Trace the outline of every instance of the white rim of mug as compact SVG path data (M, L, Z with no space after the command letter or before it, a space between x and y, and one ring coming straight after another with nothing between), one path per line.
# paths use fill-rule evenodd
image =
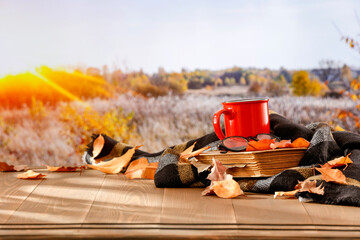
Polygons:
M244 99L236 100L226 101L222 103L230 103L243 102L247 102L262 101L269 101L269 99L267 98L248 98Z

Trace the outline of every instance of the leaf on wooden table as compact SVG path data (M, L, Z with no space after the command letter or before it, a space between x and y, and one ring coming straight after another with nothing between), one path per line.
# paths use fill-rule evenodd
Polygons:
M212 187L213 186L212 183L204 189L201 194L203 195L201 196L215 195L215 193Z
M20 174L17 175L17 178L20 179L41 179L47 176L46 175L46 174L37 173L31 170L28 170L27 172Z
M331 168L336 167L344 166L344 165L348 166L348 164L353 163L349 156L351 153L346 156L339 157L327 162Z
M283 191L275 192L274 195L274 199L283 197L286 198L295 198L295 194L300 191L298 190L294 190L290 191Z
M234 179L230 178L225 180L219 181L212 181L210 185L203 190L202 194L203 196L214 195L214 194L221 198L234 198L241 195L244 195L244 193L241 189L239 185Z
M304 181L300 181L295 187L295 189L299 190L299 192L309 192L311 193L320 195L324 195L324 188L321 183L319 186L316 186L316 182L315 180L311 180L307 179Z
M74 166L76 167L68 166L47 166L47 170L49 171L58 172L73 172L78 170L79 169L81 170L86 167L84 166Z
M346 180L346 176L343 173L343 172L338 169L331 169L331 168L327 166L319 168L314 168L321 173L321 178L327 182L333 182L341 184L347 184Z
M136 149L140 148L142 146L136 146L136 147L129 149L126 153L119 157L114 158L111 160L106 162L102 162L98 164L90 165L86 165L89 167L103 172L109 174L113 174L120 173L123 169L125 167L128 165Z
M155 173L158 166L158 162L148 163L148 160L145 158L140 158L131 162L127 170L124 175L129 179L141 178L144 179L154 179Z
M218 181L214 181L213 184L212 188L215 193L218 197L225 198L234 198L241 195L244 195L244 193L241 189L239 185L235 180L231 179L226 179L228 180Z
M295 148L308 148L310 144L311 143L306 140L307 139L302 138L298 138L292 142L290 147Z
M94 140L93 145L93 153L92 151L93 156L91 157L95 158L99 155L104 145L105 141L102 135L101 134Z
M15 165L14 168L15 171L27 171L28 169L27 165Z
M10 172L19 171L27 170L27 166L25 165L9 165L5 162L0 162L0 171L6 172Z
M244 194L239 185L234 179L233 181L232 175L226 173L227 168L222 165L221 162L213 158L213 167L210 174L208 175L207 179L211 180L211 184L202 192L202 195L210 195L215 194L219 197L224 198L234 198L240 195L244 195Z
M291 140L282 140L279 142L271 143L270 146L271 149L283 148L287 148L291 146Z

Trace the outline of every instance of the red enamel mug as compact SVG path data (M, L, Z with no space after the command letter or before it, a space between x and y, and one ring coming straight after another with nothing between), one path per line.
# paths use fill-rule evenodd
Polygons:
M269 114L268 103L269 99L257 98L255 99L246 99L223 102L223 108L214 114L213 119L213 124L216 135L218 136L220 140L230 136L254 137L258 134L263 133L270 133L270 127ZM225 135L223 132L220 125L220 118L222 114L224 114L225 130Z

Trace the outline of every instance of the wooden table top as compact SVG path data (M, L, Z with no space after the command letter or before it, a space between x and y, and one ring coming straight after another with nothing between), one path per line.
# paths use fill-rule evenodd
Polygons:
M18 180L16 172L0 172L0 237L21 238L50 238L54 239L73 238L126 238L149 239L159 238L164 239L235 239L239 236L253 238L277 238L284 237L307 238L311 237L326 238L347 238L360 237L360 208L309 203L301 203L296 199L273 199L273 195L248 193L235 199L221 199L215 196L201 196L202 188L156 188L152 180L128 180L122 175L109 175L93 170L83 170L81 177L79 172L49 172L40 170L48 174L45 180Z

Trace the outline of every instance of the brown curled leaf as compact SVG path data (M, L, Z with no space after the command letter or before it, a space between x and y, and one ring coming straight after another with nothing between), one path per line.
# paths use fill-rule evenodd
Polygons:
M304 181L300 181L295 187L295 189L299 190L299 192L309 192L311 193L320 195L324 195L324 188L321 183L319 186L316 186L316 182L315 180L311 180L307 179Z
M183 154L183 152L180 156L180 158L179 162L181 162L190 163L188 159L192 157L198 156L200 154L206 150L210 148L210 146L207 146L197 150L190 153Z
M225 180L227 174L226 173L227 167L223 166L222 163L214 158L213 159L213 166L210 173L207 178L208 179L212 181L220 181Z
M320 168L314 168L321 173L321 178L327 182L333 182L341 184L347 184L346 179L346 177L343 173L343 172L338 169L332 169L329 167L324 167Z
M28 170L27 172L20 174L17 175L17 178L20 179L41 179L47 176L46 175L46 174L37 173L31 170Z
M295 198L295 194L300 191L298 190L294 190L290 191L282 191L276 192L275 191L274 196L275 200L277 198L285 197L283 198Z
M102 135L101 134L94 140L93 145L93 149L92 154L93 156L91 157L96 158L98 156L103 148L105 141Z
M102 162L98 164L92 165L86 165L90 168L98 170L108 174L113 174L120 173L123 169L123 168L127 167L136 149L140 148L142 146L136 146L136 147L129 149L126 153L119 157L114 158L111 160L106 162Z
M25 165L9 165L5 162L0 162L0 173L1 171L6 172L23 171L27 169L27 166Z
M73 167L69 166L46 166L48 171L59 172L73 172L78 170L78 169L82 170L81 169L85 167L86 166L77 166Z
M145 158L140 158L131 162L126 172L125 171L125 176L129 179L134 179L138 178L147 179L154 179L155 173L158 166L158 162L148 163L148 160Z
M346 166L351 163L353 163L349 156L351 153L346 156L339 157L327 162L327 164L329 164L331 168L343 166L347 165Z

